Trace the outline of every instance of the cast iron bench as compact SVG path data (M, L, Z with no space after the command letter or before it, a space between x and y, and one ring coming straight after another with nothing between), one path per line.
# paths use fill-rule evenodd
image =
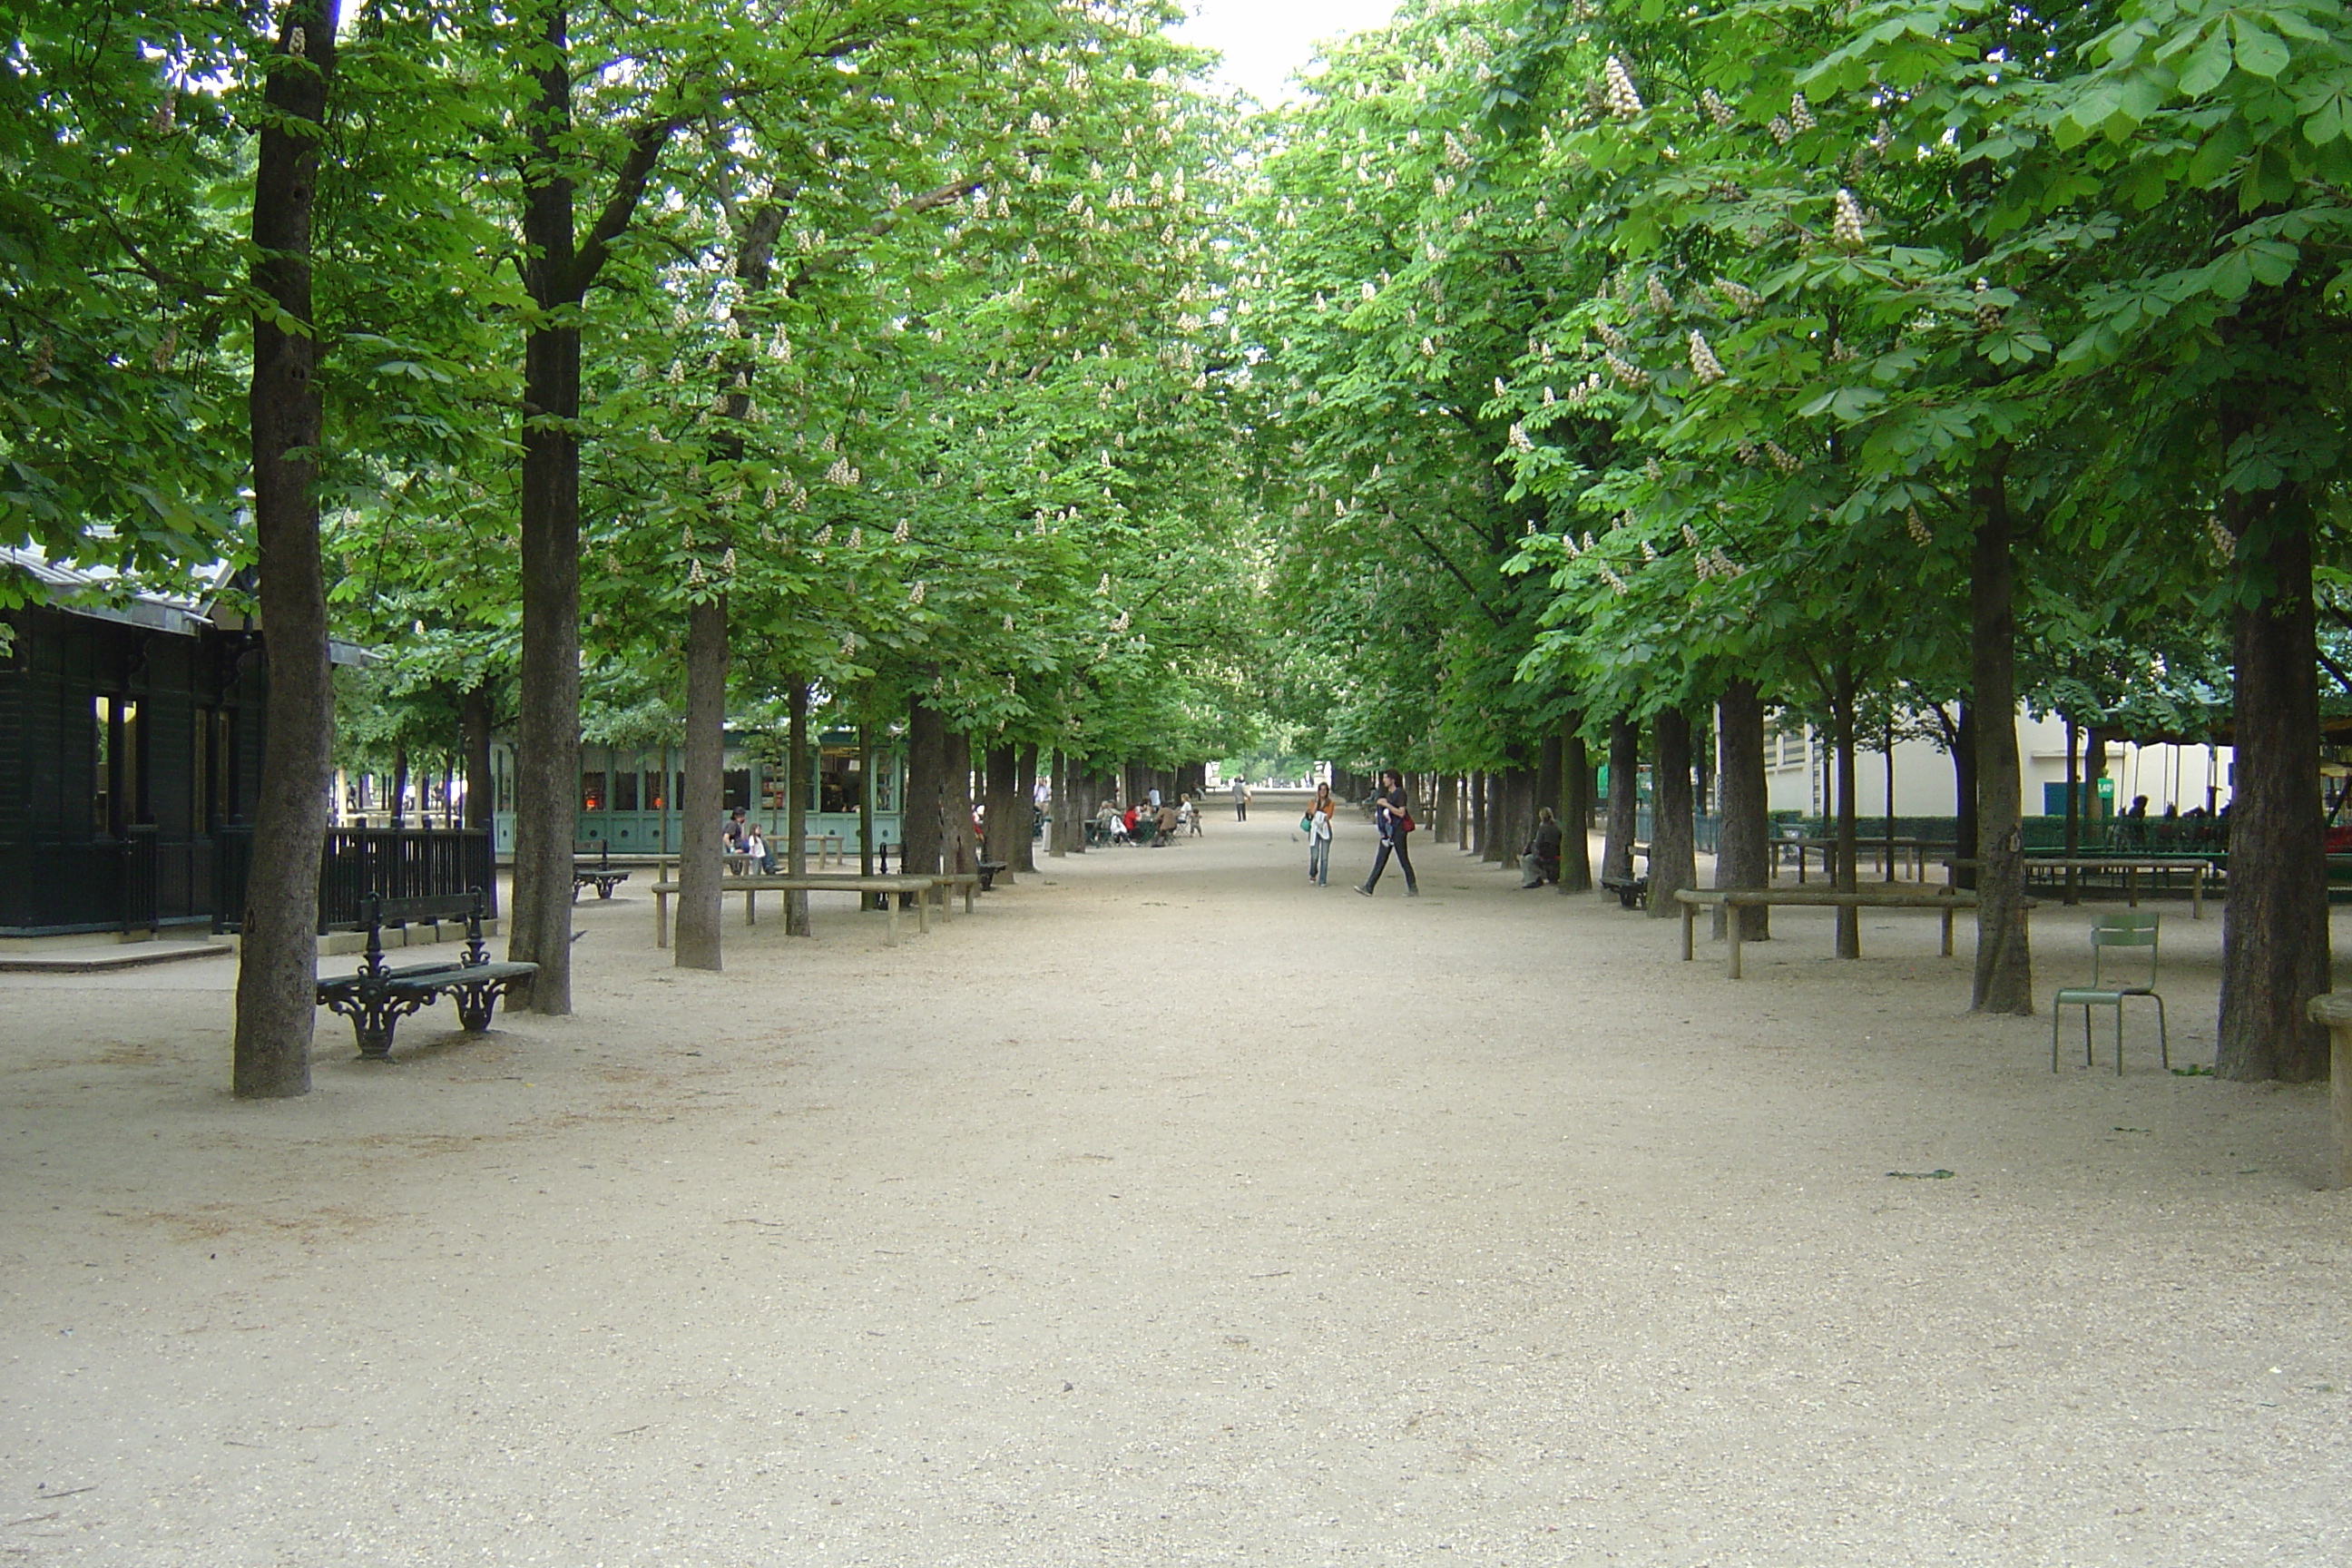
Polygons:
M1615 893L1620 900L1622 907L1627 910L1640 909L1648 890L1650 879L1646 876L1624 878L1603 875L1600 879L1601 885L1605 891Z
M993 878L1008 869L1008 863L1000 861L980 860L977 864L977 872L979 879L979 889L983 892L992 890Z
M575 867L572 879L574 900L585 887L594 886L601 900L610 900L615 886L630 878L628 869L614 870L610 865L609 841L599 840L599 854L593 863L580 858L583 847L575 845Z
M480 932L483 898L478 889L465 895L399 899L367 893L361 898L361 920L341 929L364 929L368 934L364 963L352 975L317 981L316 1002L352 1020L362 1058L388 1060L398 1020L435 1003L443 993L453 995L462 1028L478 1033L488 1029L499 997L538 973L536 963L491 961ZM384 964L381 933L384 923L465 919L467 931L466 952L459 961L394 968Z

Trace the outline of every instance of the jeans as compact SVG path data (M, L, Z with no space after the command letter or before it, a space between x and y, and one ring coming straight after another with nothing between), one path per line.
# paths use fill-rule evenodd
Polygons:
M1327 885L1331 840L1323 838L1310 838L1308 879L1319 885Z
M1381 841L1371 870L1363 886L1368 892L1377 886L1392 851L1404 878L1409 893L1417 893L1417 883L1407 848L1408 834L1401 833Z

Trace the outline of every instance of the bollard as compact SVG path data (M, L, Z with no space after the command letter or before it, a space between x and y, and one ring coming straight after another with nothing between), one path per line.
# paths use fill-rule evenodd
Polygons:
M2328 1027L2331 1035L2331 1100L2333 1140L2333 1184L2339 1188L2352 1187L2352 993L2331 993L2314 997L2307 1007L2311 1019Z

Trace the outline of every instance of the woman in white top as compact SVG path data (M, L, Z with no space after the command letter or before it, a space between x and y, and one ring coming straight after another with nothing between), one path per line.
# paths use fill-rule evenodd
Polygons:
M1334 804L1328 784L1318 784L1317 796L1307 813L1309 847L1308 880L1318 886L1328 886L1328 872L1332 837L1332 817Z

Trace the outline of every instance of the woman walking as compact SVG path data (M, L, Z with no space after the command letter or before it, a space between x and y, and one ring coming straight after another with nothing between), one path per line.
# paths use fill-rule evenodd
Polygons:
M1327 886L1329 858L1332 840L1332 816L1334 804L1328 784L1318 784L1314 802L1307 810L1306 821L1309 847L1308 880L1318 886Z
M1370 898L1392 852L1406 881L1406 897L1418 897L1417 882L1409 855L1408 838L1415 825L1410 814L1401 774L1393 770L1383 770L1380 777L1380 787L1374 797L1374 821L1381 839L1370 874L1356 890Z

